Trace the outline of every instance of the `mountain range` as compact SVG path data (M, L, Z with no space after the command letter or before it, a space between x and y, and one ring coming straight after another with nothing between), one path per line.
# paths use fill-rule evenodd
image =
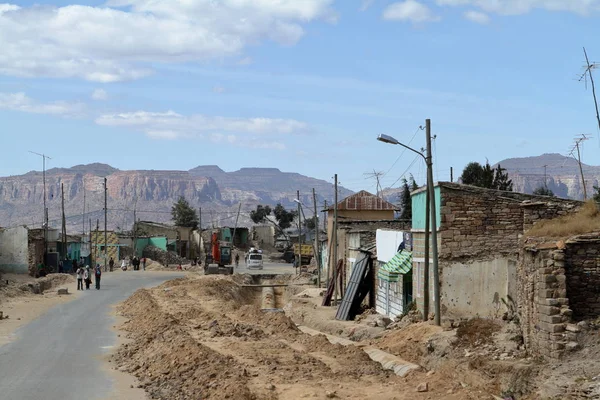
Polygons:
M182 196L196 209L201 209L202 226L234 226L237 217L239 226L250 226L249 213L259 204L275 206L278 202L288 209L295 209L298 204L294 201L299 190L304 213L308 216L312 216L313 203L312 188L317 192L317 208L321 209L326 200L330 205L335 194L332 183L295 173L283 172L274 168L245 168L232 172L226 172L217 166L200 166L187 171L140 170L122 171L105 164L96 163L65 168L52 168L45 173L49 227L61 227L61 187L64 192L64 204L68 233L77 233L104 226L104 178L107 182L107 213L108 229L131 230L135 210L136 219L167 223L171 221L171 206ZM0 178L0 227L24 225L40 228L43 221L43 172L33 171L23 175ZM353 193L340 186L338 195L343 198ZM238 209L241 202L241 210L238 219Z
M493 166L495 168L498 164L507 171L509 177L513 182L513 190L518 192L531 194L536 188L547 186L557 197L583 200L584 193L578 161L572 157L568 157L557 153L529 157L504 159ZM595 193L594 186L599 186L600 176L600 166L592 166L582 163L582 167L588 199ZM401 188L386 188L383 192L386 200L397 203L401 192ZM462 170L455 170L458 181Z

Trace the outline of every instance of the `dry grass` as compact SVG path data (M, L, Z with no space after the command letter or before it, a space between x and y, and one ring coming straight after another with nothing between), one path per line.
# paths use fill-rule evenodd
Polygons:
M526 232L526 236L531 237L565 238L576 235L600 231L600 211L595 201L589 199L577 213L564 216L550 220L541 221L534 225L530 230Z

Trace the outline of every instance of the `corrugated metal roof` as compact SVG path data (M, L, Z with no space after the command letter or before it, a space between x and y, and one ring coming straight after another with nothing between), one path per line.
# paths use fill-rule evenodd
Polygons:
M391 203L386 201L383 199L366 191L363 190L346 198L339 202L337 206L338 210L359 211L383 211L387 210L394 211L398 208ZM333 206L328 209L333 211Z
M392 259L381 267L380 266L380 271L383 271L400 274L405 274L409 273L412 269L412 253L406 250L402 250L395 255Z

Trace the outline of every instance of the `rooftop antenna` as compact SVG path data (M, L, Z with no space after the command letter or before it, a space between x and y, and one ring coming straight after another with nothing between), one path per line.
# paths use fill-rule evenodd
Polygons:
M587 89L587 82L588 76L590 81L595 106L596 116L599 132L600 130L600 116L596 94L592 71L598 67L598 63L590 63L585 47L584 46L583 50L585 58L586 64L584 67L584 72L579 76L579 81L584 81Z
M581 177L584 195L584 201L587 200L587 192L581 160L581 154L580 147L582 142L592 137L587 135L583 134L579 137L575 138L575 142L571 149L569 154L577 161L579 166ZM577 156L575 156L575 149L577 152Z
M380 178L386 174L384 173L379 171L373 170L373 172L366 173L363 175L366 175L366 179L376 179L376 185L377 197L382 197L383 195L383 191L380 184Z

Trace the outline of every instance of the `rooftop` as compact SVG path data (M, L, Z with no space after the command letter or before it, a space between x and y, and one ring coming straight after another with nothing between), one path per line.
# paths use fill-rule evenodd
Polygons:
M396 211L397 207L393 204L381 198L366 191L363 190L348 197L347 197L338 203L337 210L356 211ZM333 205L327 210L334 210Z

